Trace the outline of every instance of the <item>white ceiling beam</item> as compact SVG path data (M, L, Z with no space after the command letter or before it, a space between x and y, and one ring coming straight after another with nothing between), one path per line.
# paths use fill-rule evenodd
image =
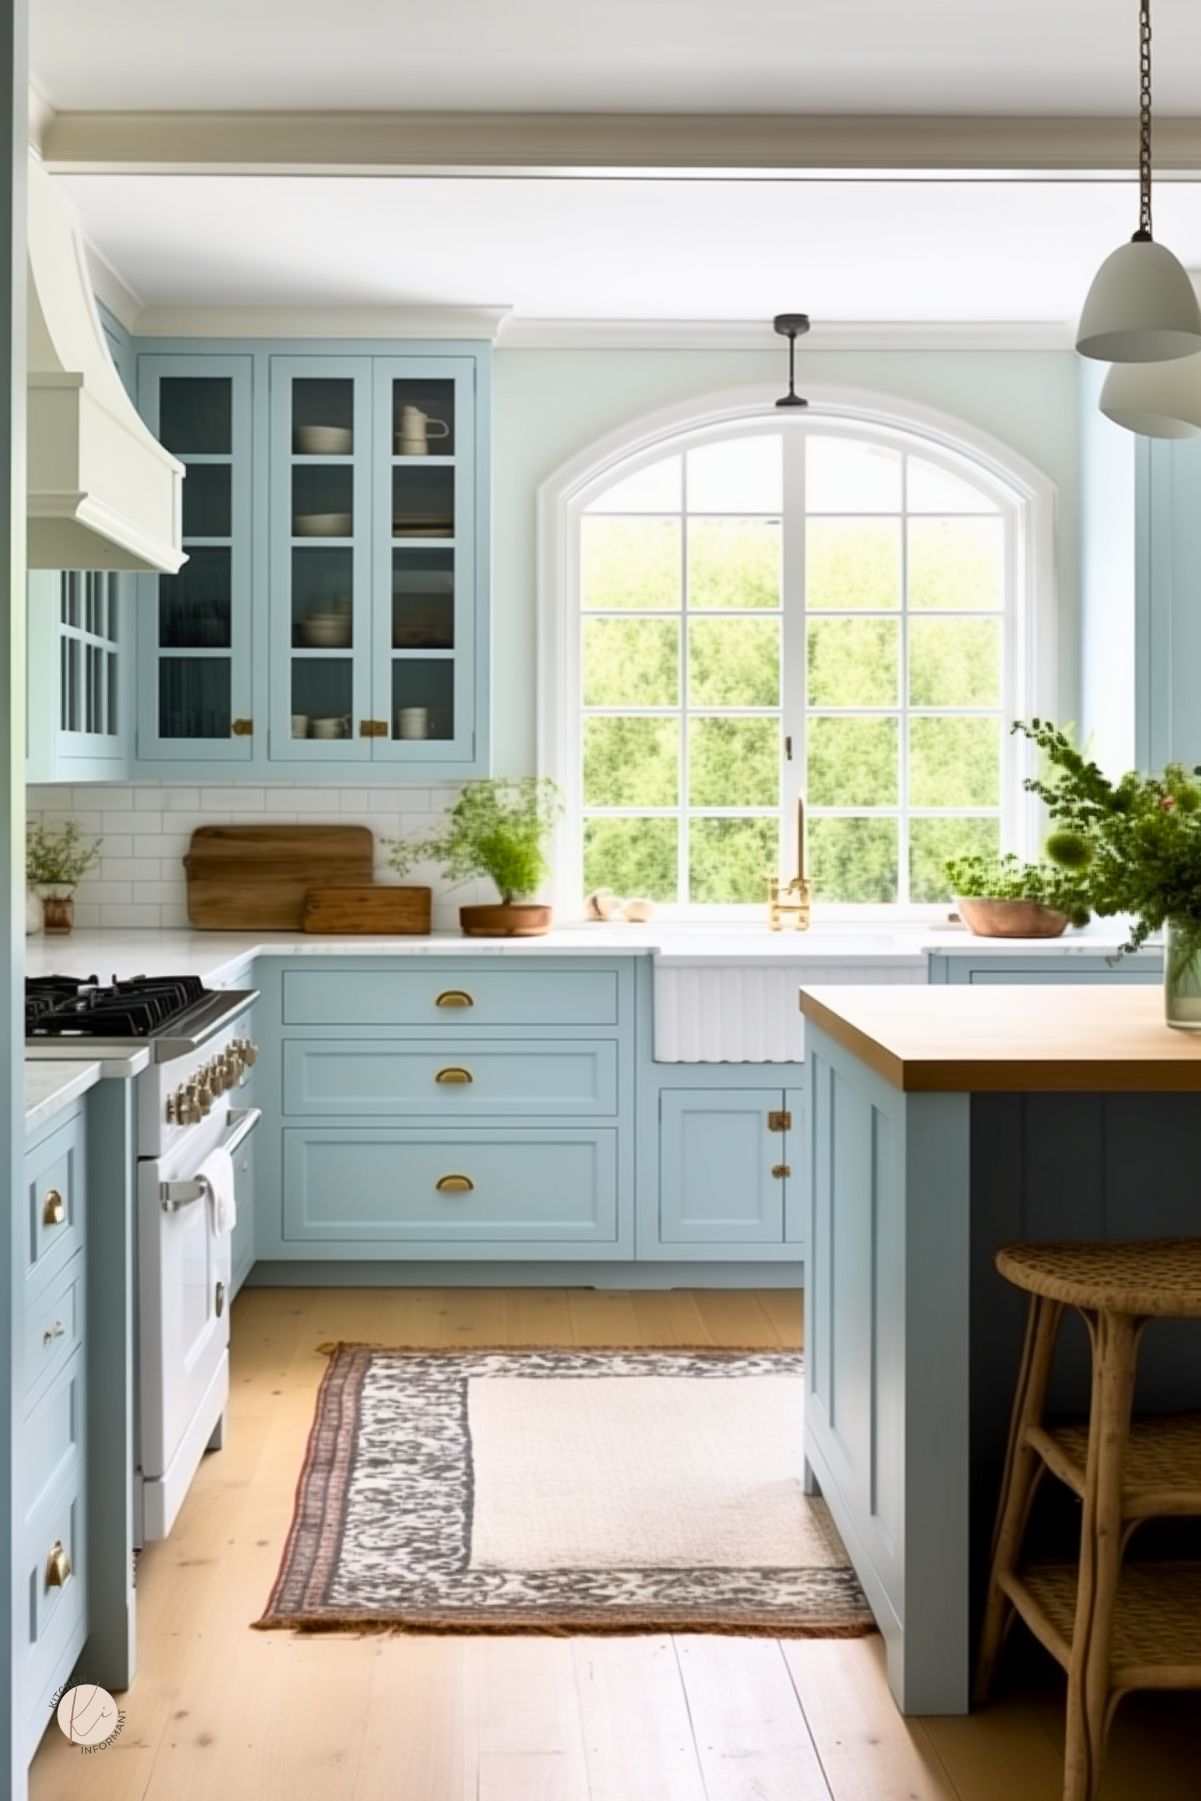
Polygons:
M1105 118L449 113L57 113L41 120L42 151L48 167L60 173L447 173L710 173L911 173L1109 174L1134 170L1138 148L1131 119ZM1201 172L1201 118L1165 118L1155 121L1156 172L1186 176Z

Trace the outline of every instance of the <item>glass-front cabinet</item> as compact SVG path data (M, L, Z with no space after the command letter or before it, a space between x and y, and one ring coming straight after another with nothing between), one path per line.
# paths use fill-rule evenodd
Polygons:
M139 358L139 403L145 419L162 443L187 466L182 499L182 542L188 558L177 575L143 578L140 600L138 760L248 762L253 756L252 668L252 359L247 356L147 356Z
M271 359L272 517L271 758L309 763L469 764L476 753L476 504L474 363L461 358L276 356Z
M121 780L125 777L130 739L127 717L130 665L131 577L112 571L35 571L28 574L27 778L31 781Z

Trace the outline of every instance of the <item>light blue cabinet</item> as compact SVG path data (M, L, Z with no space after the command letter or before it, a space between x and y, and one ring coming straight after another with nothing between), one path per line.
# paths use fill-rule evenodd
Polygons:
M31 571L27 580L27 779L32 782L122 781L127 775L133 736L131 714L134 643L133 577L109 571Z
M139 356L139 406L151 430L187 468L183 489L183 543L188 559L178 574L140 577L139 615L137 761L148 768L180 762L247 765L254 755L252 697L253 507L252 360L247 356L153 355Z
M430 344L403 355L396 344L188 340L137 348L139 402L151 428L188 467L183 493L186 565L176 578L142 578L137 678L140 703L134 774L191 781L206 764L221 764L223 779L336 780L404 777L446 780L487 774L490 764L489 589L490 349L482 343Z
M790 1157L794 1133L783 1128L783 1093L778 1089L664 1089L660 1094L658 1247L720 1246L725 1249L779 1247L785 1242L786 1194L793 1179Z
M929 965L929 982L934 985L1063 984L1131 983L1152 984L1162 981L1162 954L1156 949L1147 949L1114 962L1104 955L1065 954L989 953L975 957L965 954L931 954Z

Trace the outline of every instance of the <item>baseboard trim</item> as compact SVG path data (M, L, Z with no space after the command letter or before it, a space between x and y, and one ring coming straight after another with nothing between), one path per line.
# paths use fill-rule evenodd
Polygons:
M310 1262L290 1261L257 1261L245 1279L244 1287L475 1287L500 1288L569 1287L601 1290L734 1289L800 1289L803 1285L803 1263L608 1263L604 1264L487 1262L351 1261Z

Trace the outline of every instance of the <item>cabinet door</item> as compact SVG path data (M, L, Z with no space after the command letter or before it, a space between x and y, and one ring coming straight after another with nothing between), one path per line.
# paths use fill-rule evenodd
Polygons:
M475 365L471 358L415 358L377 359L374 378L375 458L374 495L374 759L415 766L471 760L475 751L476 508Z
M371 666L372 408L370 357L271 357L271 614L269 660L271 700L270 759L335 765L370 759Z
M660 1099L659 1239L662 1244L737 1244L749 1247L783 1244L787 1135L770 1129L769 1115L783 1108L783 1095L779 1089L663 1090Z
M139 358L140 409L158 439L187 466L182 499L182 539L189 558L176 576L143 577L139 645L138 759L245 762L253 751L251 698L252 360L248 357L147 355Z

